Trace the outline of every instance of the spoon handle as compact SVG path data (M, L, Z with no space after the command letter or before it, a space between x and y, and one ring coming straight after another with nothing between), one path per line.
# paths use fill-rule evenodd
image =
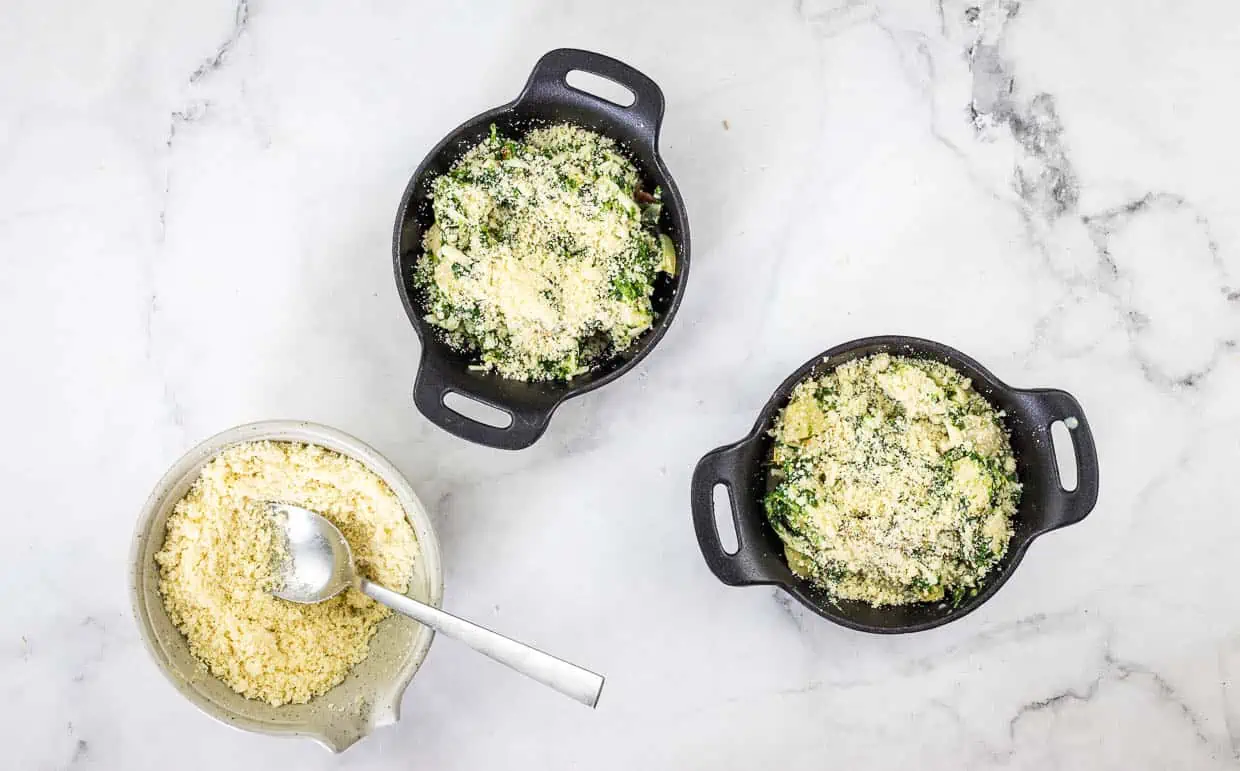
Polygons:
M596 707L604 682L602 676L480 626L361 578L358 587L367 596L443 634L466 644L481 653L592 708Z

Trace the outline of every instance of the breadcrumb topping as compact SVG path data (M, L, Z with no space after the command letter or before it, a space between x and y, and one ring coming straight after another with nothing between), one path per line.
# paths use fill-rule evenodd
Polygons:
M844 363L824 376L800 382L776 422L771 462L774 485L764 501L768 517L783 542L791 569L823 586L834 597L884 606L950 599L957 603L977 592L981 580L1006 551L1021 490L1016 474L1016 462L1001 417L958 371L939 362L881 354Z
M564 380L582 374L598 362L629 347L653 323L652 296L657 273L676 273L676 251L670 238L656 231L662 205L661 191L643 192L637 169L610 138L566 123L530 131L520 140L504 138L493 127L491 136L467 152L448 173L434 180L432 196L435 223L424 236L424 252L415 269L414 283L426 297L427 321L441 329L449 345L477 356L478 366L517 380Z
M274 705L305 703L341 682L353 666L365 658L376 627L391 611L353 589L322 603L302 606L270 595L280 542L264 504L276 500L318 511L339 528L350 545L358 570L370 580L400 591L408 590L417 550L413 529L392 489L360 462L314 444L262 441L230 446L207 463L191 488L168 517L164 544L155 557L160 573L159 589L170 619L185 636L191 651L212 673L242 695Z

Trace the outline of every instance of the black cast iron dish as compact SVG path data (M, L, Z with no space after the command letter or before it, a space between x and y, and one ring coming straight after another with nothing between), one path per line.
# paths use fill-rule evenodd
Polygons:
M988 600L1013 573L1031 542L1039 535L1080 521L1092 510L1098 495L1098 465L1094 441L1080 404L1067 392L1048 389L1015 389L1001 382L977 362L948 346L922 339L892 336L867 338L840 345L807 362L782 383L765 406L750 433L739 442L710 451L697 465L692 479L692 511L699 545L712 572L727 585L776 585L825 618L850 628L875 633L903 633L929 629L962 617ZM833 602L822 590L794 574L786 563L782 543L767 520L762 500L768 489L768 464L773 442L770 432L779 411L786 405L795 386L809 376L818 376L851 359L882 353L935 360L952 366L971 379L975 390L1006 414L1004 421L1010 433L1023 492L1014 523L1014 532L1005 556L993 569L976 596L953 608L949 602L878 608L856 601ZM1069 423L1077 469L1078 486L1071 492L1063 490L1050 435L1050 426L1061 419ZM726 485L739 545L735 554L724 552L715 523L712 492L717 484Z
M556 49L539 59L521 94L512 102L484 113L462 124L432 149L415 172L401 200L394 235L394 265L400 297L422 343L422 355L414 391L415 405L431 422L457 436L487 446L513 450L528 447L542 435L555 409L565 400L606 384L626 373L652 349L669 327L682 297L689 266L690 244L687 216L681 196L657 151L665 100L659 87L649 78L620 61L599 54L573 49ZM412 285L414 265L422 253L422 236L434 221L429 196L433 179L447 172L459 157L487 136L492 123L505 135L519 136L535 125L567 121L615 139L635 162L646 190L662 189L663 208L659 228L675 242L679 267L674 278L660 273L652 300L655 317L652 327L626 351L569 382L524 383L469 369L470 358L448 347L424 317L421 297ZM572 71L589 72L612 81L631 91L636 100L627 108L569 86L564 78ZM507 413L512 419L507 427L495 427L464 416L444 404L444 396L455 392Z

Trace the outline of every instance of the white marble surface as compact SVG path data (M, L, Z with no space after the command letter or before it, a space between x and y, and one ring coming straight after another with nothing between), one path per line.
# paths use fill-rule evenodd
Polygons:
M1237 143L1240 5L1226 0L977 0L842 0L612 3L208 2L9 0L0 29L0 338L5 435L0 470L7 555L0 562L0 711L6 768L689 769L1222 769L1240 764L1240 596L1234 567L1240 532L1233 482L1240 459L1240 154ZM237 733L199 714L164 682L143 650L127 606L125 578L130 532L140 504L162 471L193 442L233 424L278 416L319 420L367 439L408 474L433 510L447 565L446 606L604 671L610 680L599 711L589 712L440 639L404 700L404 720L334 759L309 742ZM706 571L689 524L687 480L700 454L743 433L775 384L805 359L838 342L875 333L917 334L955 344L1016 385L1065 387L1081 398L1099 441L1104 491L1089 520L1037 542L1013 580L982 610L942 630L896 638L869 637L823 622L770 589L726 589ZM460 120L514 96L538 55L562 44L607 51L652 75L669 99L662 151L689 204L695 248L688 295L671 333L634 374L563 407L538 445L515 455L467 445L428 425L409 399L419 345L396 296L388 252L392 217L406 178L430 146Z

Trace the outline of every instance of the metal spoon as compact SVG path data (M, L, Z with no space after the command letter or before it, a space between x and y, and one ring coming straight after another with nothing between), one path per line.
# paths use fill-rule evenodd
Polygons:
M369 581L356 572L349 546L341 532L329 521L313 511L286 503L268 502L267 510L284 544L284 554L276 569L276 579L272 594L289 601L305 604L322 602L353 586L369 597L439 632L462 642L489 657L592 708L597 705L604 681L602 676Z

